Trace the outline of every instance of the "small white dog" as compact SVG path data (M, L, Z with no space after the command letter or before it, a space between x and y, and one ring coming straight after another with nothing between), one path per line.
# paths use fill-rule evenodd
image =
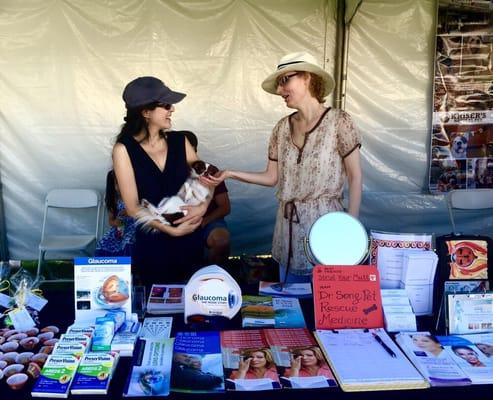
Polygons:
M190 175L181 187L176 195L163 198L156 207L145 199L142 199L140 209L136 215L136 225L142 225L144 230L149 231L158 231L150 226L151 222L156 220L166 225L173 225L176 220L186 215L187 211L181 209L181 206L188 205L195 206L203 202L212 195L212 190L200 182L199 177L204 176L213 175L218 172L217 167L203 161L199 160L192 164Z

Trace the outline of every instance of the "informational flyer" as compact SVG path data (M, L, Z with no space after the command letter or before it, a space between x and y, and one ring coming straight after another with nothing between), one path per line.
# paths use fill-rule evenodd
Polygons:
M78 324L84 322L94 323L96 317L100 317L105 315L109 311L124 310L128 319L131 314L131 306L132 302L131 295L132 290L131 275L131 257L82 257L74 259L74 283L75 305L75 319Z
M452 294L447 294L448 308L449 334L463 334L487 332L493 332L493 293L489 292L488 293Z

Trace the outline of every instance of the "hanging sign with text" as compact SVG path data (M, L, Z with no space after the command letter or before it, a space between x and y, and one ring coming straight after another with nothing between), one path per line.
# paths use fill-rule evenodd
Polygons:
M383 318L379 275L376 267L367 265L351 266L329 266L317 265L313 271L313 286L315 323L316 329L372 328L379 328L384 326Z

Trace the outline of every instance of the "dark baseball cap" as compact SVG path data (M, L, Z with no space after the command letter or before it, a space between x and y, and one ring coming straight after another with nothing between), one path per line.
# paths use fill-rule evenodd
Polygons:
M129 109L143 106L148 104L155 103L175 104L181 101L187 95L183 93L173 91L163 83L160 79L149 76L136 78L125 86L122 97L125 103L126 108Z

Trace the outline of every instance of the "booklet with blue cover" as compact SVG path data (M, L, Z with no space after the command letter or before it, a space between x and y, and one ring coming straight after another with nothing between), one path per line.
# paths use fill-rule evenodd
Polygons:
M175 338L171 378L171 390L178 392L185 392L206 393L221 392L225 391L221 350L220 335L218 331L204 331L202 332L178 332Z

